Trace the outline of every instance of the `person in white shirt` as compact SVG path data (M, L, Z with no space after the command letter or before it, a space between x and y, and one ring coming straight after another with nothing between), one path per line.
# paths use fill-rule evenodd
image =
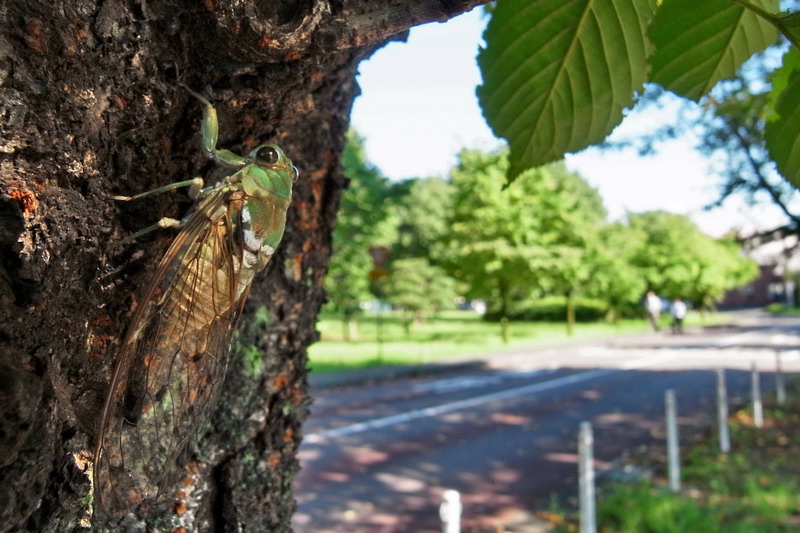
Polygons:
M662 301L653 291L649 291L645 298L645 306L647 313L649 322L654 331L660 331L659 322L659 318L662 307Z
M687 311L686 303L679 298L675 298L672 303L670 308L672 317L672 330L673 334L683 333L683 321L686 315Z

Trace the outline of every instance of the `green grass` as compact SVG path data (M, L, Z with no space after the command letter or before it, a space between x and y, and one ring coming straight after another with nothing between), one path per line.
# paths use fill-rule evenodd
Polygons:
M572 337L567 336L565 324L545 322L510 322L510 342L504 345L500 323L485 322L477 314L466 311L449 311L412 326L411 333L407 335L402 325L402 313L388 312L381 315L365 314L358 318L358 340L345 341L342 322L335 316L323 314L317 325L322 340L309 348L310 366L315 372L332 372L380 365L421 364L455 356L466 356L510 348L529 347L568 341L605 338L623 334L647 331L646 320L622 320L618 326L607 322L577 323ZM705 323L709 325L724 320L724 315L705 316ZM701 316L690 313L687 325L701 324ZM664 317L664 328L668 327L668 317ZM379 328L382 342L377 343Z
M795 316L800 315L800 307L796 307L788 308L784 304L778 303L774 303L767 305L766 310L771 313L775 314Z
M641 482L633 485L618 483L601 486L597 506L597 522L599 532L639 533L762 533L800 531L800 401L785 407L769 407L765 413L765 428L755 428L748 414L742 410L733 416L731 425L733 449L730 454L719 454L717 438L711 436L684 453L683 468L683 490L677 495L666 490L666 480L660 478L653 484ZM562 523L555 531L576 531L577 517L564 520L565 513L556 511L548 514L561 519L551 521ZM800 391L794 386L793 396L797 397Z

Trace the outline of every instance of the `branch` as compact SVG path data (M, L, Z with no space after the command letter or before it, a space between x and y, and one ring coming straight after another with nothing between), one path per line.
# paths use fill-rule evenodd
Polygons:
M790 211L781 198L779 193L775 189L767 180L761 171L761 166L754 158L750 150L750 143L740 133L736 128L730 128L731 132L736 138L744 150L749 164L753 172L756 177L761 188L769 194L775 205L777 205L792 222L795 227L800 227L800 218L795 215Z
M766 231L755 233L742 238L737 238L739 241L744 243L753 248L769 242L783 240L789 235L797 235L797 226L786 225Z
M339 17L332 21L329 27L322 29L318 35L318 40L323 50L340 50L377 43L415 26L435 21L444 22L490 0L410 0L401 5L386 4L382 8L366 14L348 17Z
M768 12L759 6L747 0L732 0L736 3L740 4L741 6L759 16L771 24L791 42L796 48L800 49L800 41L795 34L795 30L793 26L796 26L797 22L798 12L792 12L786 15L778 16Z
M254 64L277 63L295 60L313 53L332 53L379 43L414 26L435 21L444 22L490 0L412 0L350 1L339 7L341 3L328 0L315 0L311 2L286 2L282 9L276 8L277 3L252 0L225 3L209 0L204 4L215 21L216 34L213 45L215 53L223 53L238 63ZM204 44L209 45L207 36L198 34Z

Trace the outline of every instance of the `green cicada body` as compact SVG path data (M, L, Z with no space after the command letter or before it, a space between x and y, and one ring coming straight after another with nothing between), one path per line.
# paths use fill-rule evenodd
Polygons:
M143 500L157 495L166 485L179 455L207 418L222 384L231 349L232 336L255 274L266 266L282 237L297 171L279 147L269 144L258 146L246 157L216 149L217 131L216 113L210 103L198 96L205 104L203 127L203 146L211 158L234 171L218 185L201 190L195 206L160 263L135 312L120 347L112 380L100 421L93 469L95 500L106 514L120 517L138 506Z

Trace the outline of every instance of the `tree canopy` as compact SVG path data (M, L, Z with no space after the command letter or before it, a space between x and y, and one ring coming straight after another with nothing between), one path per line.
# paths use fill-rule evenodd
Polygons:
M576 299L587 296L602 301L615 319L636 309L645 290L654 290L666 297L680 297L708 307L728 289L746 283L758 273L752 261L740 257L740 244L727 240L716 240L700 232L687 217L665 212L632 213L626 221L609 223L599 195L582 177L568 171L562 162L524 172L515 182L507 185L508 151L487 152L463 150L447 181L440 178L413 179L389 185L364 157L357 137L352 136L348 152L360 156L346 159L348 174L355 180L345 195L335 236L336 249L331 265L331 307L342 314L346 302L354 312L359 302L371 297L367 291L370 262L366 249L371 242L390 247L389 277L382 285L382 298L419 319L432 310L443 307L456 293L469 299L485 299L492 317L516 316L537 297L561 296L566 304L564 317L570 329L575 320ZM380 203L366 217L357 200L367 193L366 187L373 192L362 198ZM357 287L360 292L348 294L348 287Z
M584 250L591 239L589 235L605 215L599 195L577 175L567 171L562 163L524 172L516 182L504 187L508 163L507 152L485 153L467 150L461 152L458 164L450 174L455 191L450 233L446 237L446 266L453 276L467 284L467 297L485 299L500 316L507 316L513 302L537 291L562 290L580 283L587 277Z
M662 211L631 214L629 222L632 229L642 236L632 256L632 262L640 271L649 289L669 298L680 298L694 301L698 306L710 307L721 298L725 290L747 283L759 274L755 262L742 256L740 243L725 239L716 240L702 233L686 217Z
M370 299L370 287L369 274L373 267L373 261L369 253L369 247L387 245L393 240L396 232L391 220L390 205L383 201L387 198L390 185L379 169L368 161L364 149L364 141L353 129L347 133L347 141L341 158L345 176L350 179L349 186L342 196L341 205L333 235L333 253L325 285L328 296L328 308L340 315L345 323L345 336L357 335L351 321L359 311L361 302Z

